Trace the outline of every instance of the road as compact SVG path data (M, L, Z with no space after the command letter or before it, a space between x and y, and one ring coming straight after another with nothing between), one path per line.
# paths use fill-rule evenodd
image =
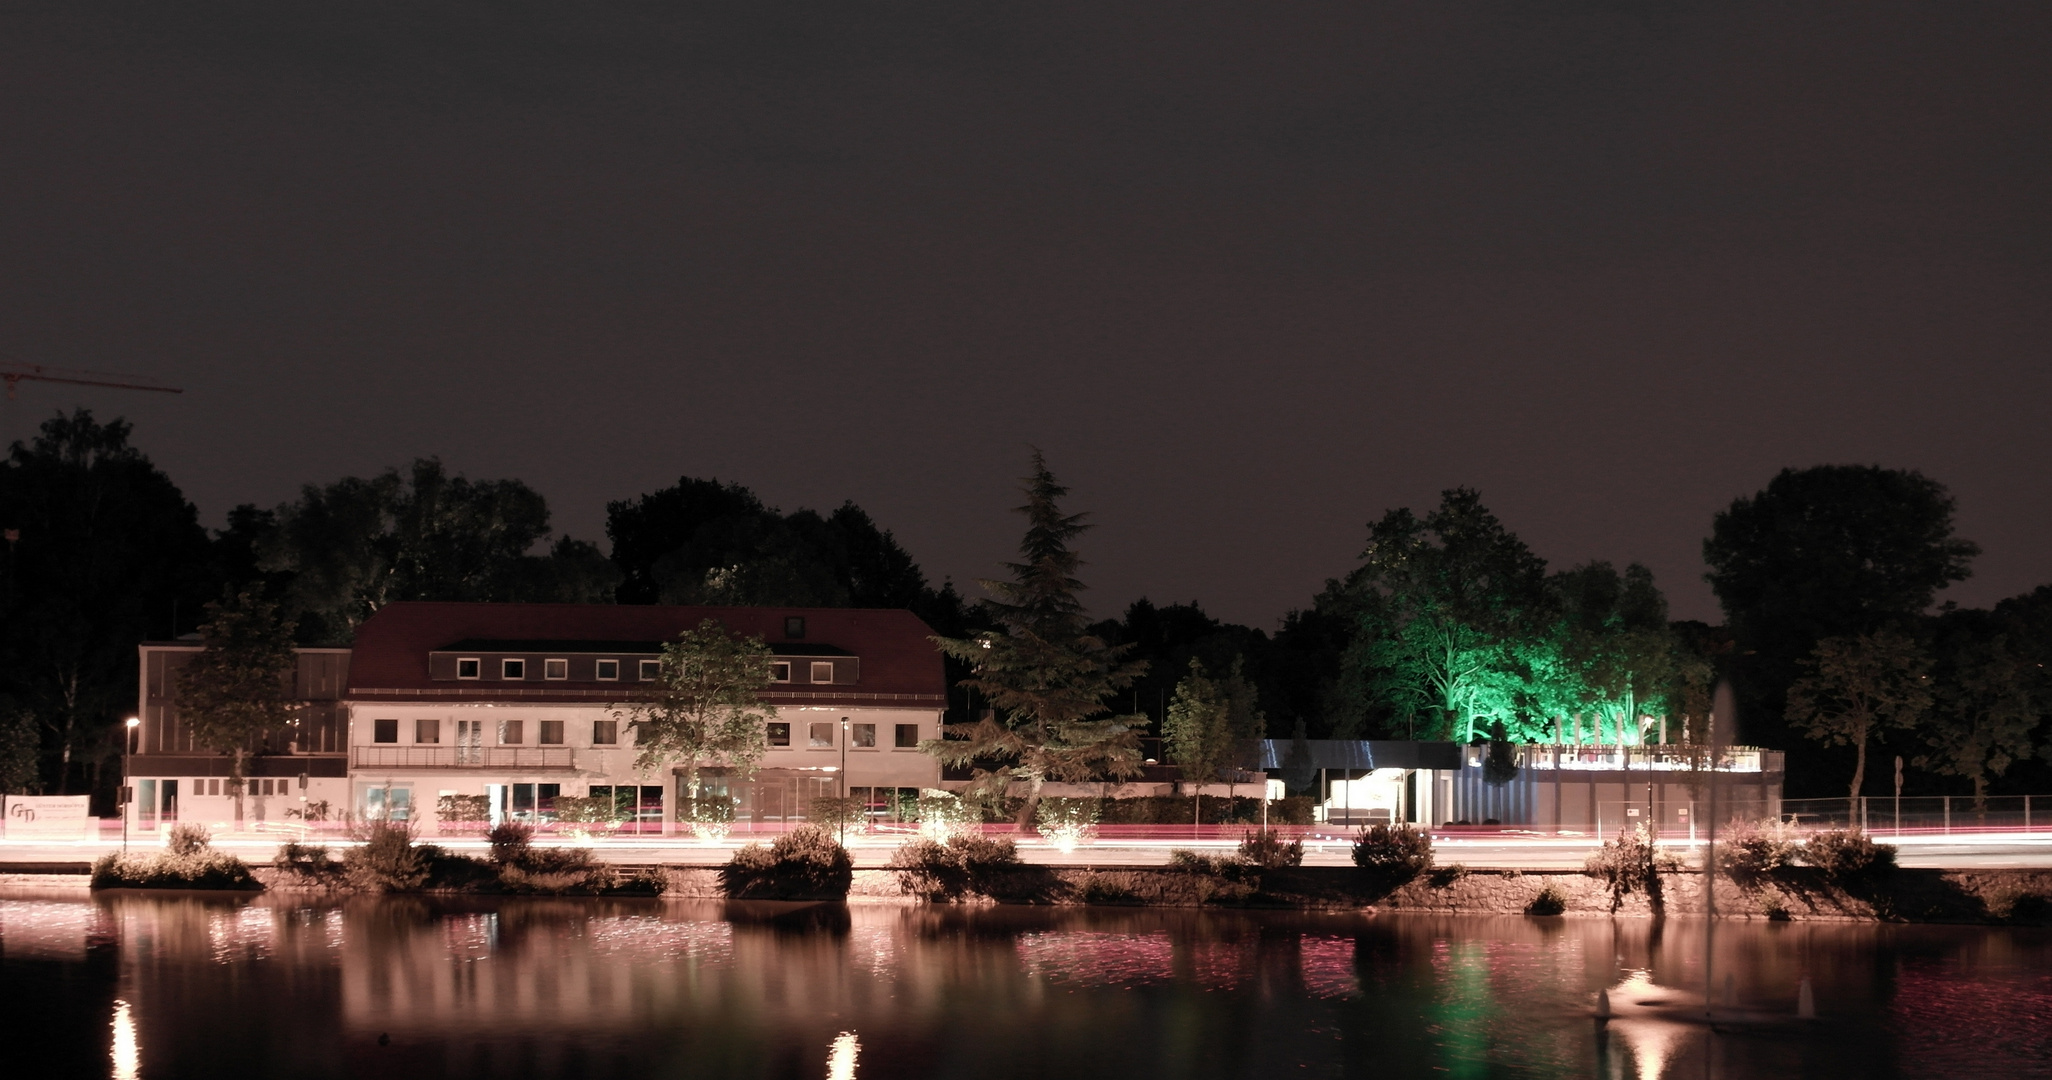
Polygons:
M2010 833L1880 836L1875 839L1897 845L1900 866L1949 869L2052 868L2052 831L2030 834ZM1534 870L1578 869L1598 844L1592 837L1437 837L1434 849L1438 865ZM1234 842L1163 839L1098 841L1064 852L1036 837L1020 844L1019 853L1025 862L1049 865L1140 866L1164 864L1176 848L1221 855L1235 850ZM617 864L717 865L725 862L740 843L709 844L690 839L609 840L596 845L602 858ZM13 864L80 864L120 847L119 842L56 842L0 839L0 873ZM253 863L270 861L279 839L271 835L217 836L215 846ZM851 837L849 846L857 867L884 867L903 838ZM1307 838L1304 865L1348 865L1351 845L1338 835L1328 838ZM433 840L464 854L482 854L488 847L482 840ZM1684 840L1664 843L1690 863L1690 853L1701 848ZM131 842L137 850L155 849L158 840Z

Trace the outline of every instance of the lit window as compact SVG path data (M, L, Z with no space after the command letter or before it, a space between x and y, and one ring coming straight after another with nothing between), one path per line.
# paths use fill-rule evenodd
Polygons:
M545 659L544 664L544 679L549 680L563 680L568 678L568 659Z
M425 744L439 744L440 720L432 718L416 718L416 743Z
M769 722L767 726L767 737L768 745L775 747L789 747L791 740L791 724L787 722Z
M457 663L457 679L480 679L481 663L479 658L458 658Z
M502 659L502 678L508 680L525 680L525 659Z
M777 683L787 683L791 681L791 664L787 662L772 662L771 667L771 681Z
M784 635L787 639L798 640L803 639L806 635L806 619L801 616L787 616L784 621Z
M814 748L830 748L834 746L834 729L835 725L831 722L814 722L809 725L809 747Z
M499 724L499 744L504 745L518 745L524 742L524 721L514 720L501 720Z
M540 745L562 745L564 741L564 722L560 720L543 720L538 722L538 740Z
M824 661L815 661L810 663L810 681L814 683L832 683L834 679L833 663Z
M592 741L594 745L617 745L617 720L607 720L597 720L593 722L593 730Z
M639 664L639 680L644 681L657 681L661 675L661 662L657 660L641 660Z
M616 681L619 677L619 661L615 659L603 659L596 662L596 679L600 681Z
M916 724L897 724L895 732L895 747L900 748L916 748L920 740L920 726Z
M876 748L876 725L872 723L857 723L852 726L852 732L851 743L854 748Z
M373 738L375 743L396 743L398 734L398 719L374 719L373 724Z

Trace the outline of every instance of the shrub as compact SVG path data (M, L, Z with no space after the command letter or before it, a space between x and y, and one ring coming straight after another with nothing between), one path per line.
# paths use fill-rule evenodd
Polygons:
M1525 908L1525 914L1537 916L1557 916L1564 913L1568 897L1564 891L1556 884L1550 882L1540 888Z
M1830 881L1843 884L1867 880L1890 872L1896 868L1896 848L1891 845L1875 843L1859 828L1820 831L1813 834L1800 850L1803 860L1822 871Z
M1303 858L1303 845L1301 840L1285 841L1279 831L1272 829L1258 829L1244 832L1237 851L1240 860L1250 865L1265 869L1300 866Z
M263 888L240 858L206 847L205 830L197 830L201 838L197 846L187 846L185 850L150 853L110 853L93 862L90 888L145 888L259 891Z
M921 834L936 841L945 842L955 835L970 829L982 819L979 807L964 801L959 795L938 789L922 789L912 808L913 815L919 823Z
M1356 865L1394 879L1408 881L1431 867L1434 859L1430 834L1412 825L1378 825L1361 830L1354 841L1352 856Z
M1659 850L1645 824L1636 824L1620 832L1588 857L1584 872L1606 883L1612 893L1612 913L1620 907L1624 899L1634 892L1644 891L1657 912L1664 906L1659 877L1660 872L1678 868L1678 862L1671 856Z
M990 893L990 874L1020 864L1014 842L1008 839L994 839L965 835L952 837L945 843L924 839L914 840L900 847L894 854L890 865L898 874L900 887L903 892L933 900L953 900L970 893Z
M735 815L735 800L726 794L681 799L678 810L678 820L689 825L694 836L702 840L715 841L724 839L731 831ZM819 820L815 804L815 820Z
M1238 856L1210 855L1183 849L1172 849L1166 865L1171 869L1192 873L1222 876L1234 876L1246 866Z
M1060 849L1066 852L1093 836L1102 813L1101 800L1082 798L1043 798L1035 810L1036 829Z
M1799 846L1787 826L1778 821L1748 822L1734 822L1720 840L1716 860L1718 869L1741 883L1749 883L1774 874L1792 865Z
M333 859L325 846L289 842L280 846L273 860L273 866L279 871L292 874L303 880L329 882L341 877L342 864Z
M1080 898L1085 904L1131 904L1137 902L1138 896L1128 881L1107 874L1092 872L1085 877L1078 890Z
M523 861L530 853L534 829L523 823L508 821L495 826L485 835L490 845L492 862L501 866L516 865Z
M180 823L172 827L167 838L167 847L172 855L188 856L209 849L211 838L210 832L203 826L193 823Z
M844 899L852 881L852 862L846 850L827 831L815 825L804 825L778 838L768 849L754 843L739 850L719 873L723 889L729 897L744 899Z
M421 889L429 880L438 851L414 845L411 829L405 824L381 819L367 822L360 832L361 844L345 853L343 863L345 876L353 887L368 892L406 892Z
M490 798L484 795L443 795L438 797L436 812L438 820L443 824L468 824L489 821L491 814Z

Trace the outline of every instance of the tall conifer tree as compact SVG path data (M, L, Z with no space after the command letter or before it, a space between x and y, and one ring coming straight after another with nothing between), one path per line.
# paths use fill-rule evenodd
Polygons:
M1137 733L1145 717L1109 715L1104 702L1144 673L1145 663L1125 659L1125 646L1110 646L1091 633L1078 594L1085 587L1076 576L1082 561L1068 544L1089 527L1081 514L1064 514L1058 502L1067 494L1035 450L1031 476L1024 481L1027 503L1018 509L1029 521L1017 562L1007 564L1012 580L980 582L993 596L984 606L1001 629L963 638L934 638L943 651L973 668L965 682L992 705L991 716L947 727L949 738L928 741L923 748L947 765L975 767L972 791L985 797L1001 797L1014 780L1028 784L1028 796L1019 818L1022 829L1030 825L1044 783L1122 779L1138 774L1142 768Z

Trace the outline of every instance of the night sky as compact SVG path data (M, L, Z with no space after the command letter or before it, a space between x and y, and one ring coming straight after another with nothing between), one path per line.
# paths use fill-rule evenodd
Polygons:
M1787 466L1842 462L1919 468L1953 487L1963 534L1985 546L1975 578L1943 595L1978 605L2052 581L2049 400L2052 396L2052 5L2033 3L1168 4L934 3L131 2L59 0L0 6L0 359L146 373L188 388L179 398L25 385L5 435L73 403L135 420L137 439L217 526L229 507L434 453L471 477L522 477L549 497L561 529L602 542L603 504L695 475L738 480L787 510L854 499L895 532L934 578L990 576L1017 543L1016 480L1034 443L1101 526L1082 545L1101 612L1144 594L1264 626L1354 564L1369 519L1465 483L1556 567L1596 557L1652 565L1680 617L1717 618L1699 555L1713 512Z

